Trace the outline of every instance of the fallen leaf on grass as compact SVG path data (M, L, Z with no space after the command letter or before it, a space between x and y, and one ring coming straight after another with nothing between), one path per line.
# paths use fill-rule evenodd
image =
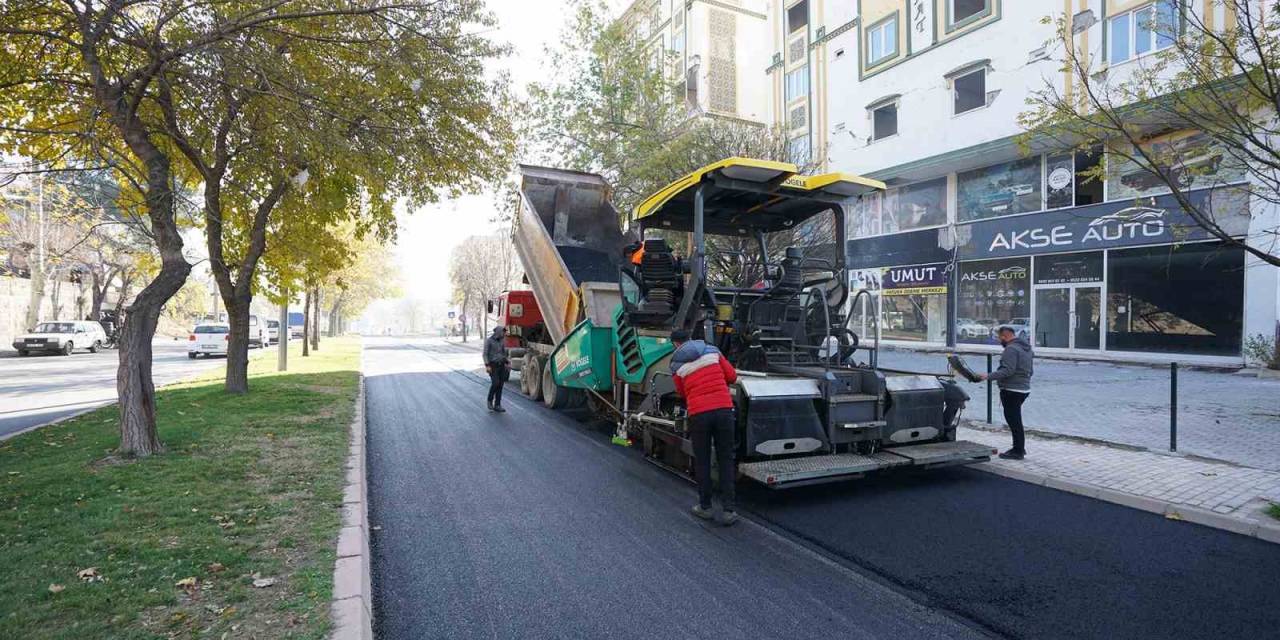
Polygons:
M258 578L253 580L253 586L257 588L263 588L270 587L276 584L276 578Z
M21 472L14 471L10 471L9 473L8 471L8 475L13 476L21 475Z
M176 587L184 589L188 591L195 591L199 586L198 578L193 576L182 579L175 583Z
M1166 519L1172 520L1179 521L1183 520L1182 516L1176 512L1170 512L1165 515Z
M56 594L62 592L66 586L54 583L51 583L48 588L48 592Z
M90 582L100 581L102 578L96 567L89 567L78 572L77 577L83 581Z
M226 567L221 563L215 562L208 565L207 568L209 571L215 573L223 571Z

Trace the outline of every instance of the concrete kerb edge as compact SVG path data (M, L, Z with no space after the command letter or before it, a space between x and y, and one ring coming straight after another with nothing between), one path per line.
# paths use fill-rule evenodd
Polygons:
M329 637L333 640L373 640L372 623L371 557L369 541L367 476L364 444L365 436L365 379L361 373L354 417L350 429L348 464L343 467L347 485L344 489L343 522L338 541L334 572L334 597L331 603L331 617L334 626ZM358 549L355 555L343 555L344 550ZM346 501L353 499L359 502Z
M33 425L11 433L0 435L0 442L4 441L35 430L56 425L65 422L69 421L101 408L117 404L115 400L101 402L70 414L41 424Z
M987 464L978 464L976 468L1000 476L1104 501L1126 507L1166 516L1170 518L1256 538L1263 541L1280 544L1280 525L1251 521L1199 508L1117 491L1086 483L1063 479L1037 473Z

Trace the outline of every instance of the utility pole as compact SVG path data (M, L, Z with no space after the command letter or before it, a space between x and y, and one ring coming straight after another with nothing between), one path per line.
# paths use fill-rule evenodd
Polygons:
M288 341L290 336L288 322L288 288L282 290L282 296L284 301L280 306L278 322L278 363L277 370L282 372L287 370L287 349Z

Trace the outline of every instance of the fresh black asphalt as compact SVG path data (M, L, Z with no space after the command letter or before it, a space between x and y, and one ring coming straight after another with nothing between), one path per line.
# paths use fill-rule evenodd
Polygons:
M710 527L686 514L694 493L687 483L643 462L637 452L609 446L606 437L509 391L508 414L494 416L483 411L484 386L478 377L449 369L474 366L475 352L436 343L417 348L380 339L366 347L368 434L376 630L383 639L442 637L902 638L1003 636L1025 638L1276 638L1280 620L1280 546L967 469L948 469L776 493L744 487L744 506L754 521L728 530Z

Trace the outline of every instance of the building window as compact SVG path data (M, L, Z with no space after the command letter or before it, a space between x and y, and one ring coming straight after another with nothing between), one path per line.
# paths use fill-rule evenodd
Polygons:
M809 163L811 154L808 135L804 134L791 139L788 144L788 156L791 163L802 166Z
M1175 0L1158 0L1158 1L1108 18L1108 33L1110 54L1109 59L1112 64L1118 64L1150 52L1171 47L1177 34L1178 10Z
M884 204L883 233L892 233L927 227L944 225L947 221L947 178L939 178L889 190L883 194Z
M969 262L960 264L956 332L956 343L979 344L997 344L993 331L1001 325L1011 325L1022 336L1029 336L1030 300L1030 257Z
M981 18L991 13L991 0L947 0L948 14L948 31Z
M964 75L957 76L953 79L954 103L954 114L958 115L987 105L986 97L987 93L985 83L986 68L982 68Z
M874 141L883 139L898 134L898 106L896 101L873 109L871 113L872 115L872 140Z
M787 11L787 27L788 33L792 33L807 26L808 16L807 0L802 1L790 7Z
M1142 143L1142 150L1149 162L1160 168L1169 179L1183 189L1193 189L1224 185L1243 181L1247 174L1234 159L1234 154L1225 150L1219 141L1201 132L1188 130L1181 130L1150 138ZM1149 196L1170 192L1168 185L1162 177L1129 160L1138 155L1124 143L1116 143L1107 162L1107 197L1111 201Z
M898 46L897 42L898 28L897 15L895 13L868 28L866 33L867 49L867 67L871 67L896 56L898 52Z
M785 97L787 104L798 98L806 97L809 90L809 70L807 64L786 73L785 78Z
M1083 206L1102 203L1105 197L1103 176L1098 175L1098 168L1101 163L1103 155L1100 146L1086 151L1076 152L1074 160L1075 183L1074 188L1074 206Z
M881 276L883 297L882 312L884 317L882 333L883 339L941 343L946 341L947 275L946 263L885 268Z
M1107 309L1107 350L1240 356L1243 323L1244 277L1244 252L1242 248L1224 246L1218 243L1198 243L1109 251L1107 267L1108 304Z
M1029 158L964 172L957 173L957 191L958 221L965 222L1018 213L1038 211L1041 207L1041 195L1042 173L1040 156Z

